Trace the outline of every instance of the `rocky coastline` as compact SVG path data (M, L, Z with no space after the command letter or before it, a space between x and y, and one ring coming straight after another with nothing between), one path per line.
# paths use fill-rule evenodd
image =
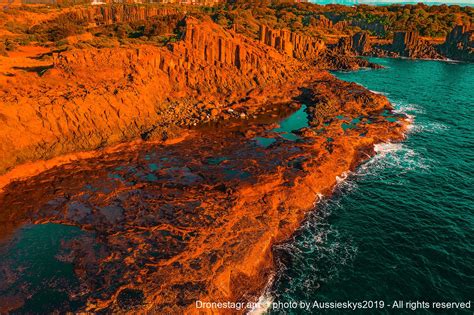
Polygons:
M144 44L121 47L75 49L51 53L51 64L26 68L0 79L0 207L0 221L11 231L25 223L53 223L79 227L90 234L65 245L70 252L67 257L81 286L65 293L81 306L77 311L100 312L118 312L199 313L194 301L256 301L274 270L272 246L289 238L300 225L320 195L330 195L338 178L374 154L374 144L402 140L409 123L404 116L395 114L387 99L356 84L339 81L327 70L350 70L377 66L357 57L377 55L439 58L443 56L467 60L472 59L472 30L457 26L439 48L428 46L414 33L398 33L390 47L372 44L369 34L359 33L330 45L305 34L259 25L258 39L218 25L209 19L184 16L179 22L182 31L178 40L159 47ZM303 107L307 125L292 131L290 139L274 132L279 118ZM20 310L31 293L27 287L16 296L3 296L1 312ZM79 11L96 25L115 23L114 12L102 12ZM124 14L144 18L174 15L175 11L140 11ZM71 159L42 163L35 172L21 167L26 163L57 158L72 153ZM258 140L263 138L270 144L261 145ZM321 18L323 26L333 24ZM114 150L104 149L119 144Z
M371 40L368 32L359 32L355 34L347 40L343 37L337 45L345 47L346 52L361 56L386 57L403 57L413 59L453 60L470 62L474 62L474 30L467 25L456 25L447 36L444 42L440 44L434 44L427 40L422 38L417 31L403 31L395 32L392 43L381 42L376 39Z
M390 114L390 104L384 96L373 93L358 85L340 81L323 71L293 99L293 104L303 103L307 106L308 124L298 131L296 140L288 141L271 132L275 124L260 123L258 119L243 126L237 119L221 129L197 129L175 143L162 144L143 143L51 168L27 180L13 182L4 187L0 199L3 208L2 217L11 223L52 223L78 226L91 233L76 241L65 245L82 288L67 292L83 305L81 310L93 312L149 311L163 313L198 313L195 300L214 301L255 302L274 270L272 246L287 239L299 226L320 195L330 195L338 177L353 169L362 161L374 154L373 148L376 143L401 140L408 123L402 115ZM272 137L275 141L269 146L254 146L256 137ZM268 114L288 107L287 103L266 108ZM153 172L140 170L150 164ZM103 180L112 176L117 180ZM98 250L91 252L91 245Z

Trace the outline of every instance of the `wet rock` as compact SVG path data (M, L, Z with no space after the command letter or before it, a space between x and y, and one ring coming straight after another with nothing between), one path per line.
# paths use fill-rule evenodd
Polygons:
M133 289L127 288L128 289L124 289L118 294L117 299L117 303L122 310L131 310L138 307L142 305L145 299L143 292L143 291L137 289Z

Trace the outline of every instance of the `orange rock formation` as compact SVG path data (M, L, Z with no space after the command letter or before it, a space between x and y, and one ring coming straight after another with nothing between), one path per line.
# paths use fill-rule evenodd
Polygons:
M307 104L310 127L299 130L299 142L280 139L268 148L256 146L253 136L272 136L264 125L250 123L241 127L231 123L223 130L195 130L183 141L170 145L143 144L57 167L26 181L13 183L5 187L0 199L3 221L11 222L60 223L78 226L98 236L88 236L68 244L76 274L81 284L81 288L71 288L70 297L84 304L82 310L118 312L128 310L164 313L199 313L194 301L256 301L274 269L272 245L288 238L301 223L307 211L313 208L319 194L329 195L339 176L355 168L358 163L373 154L373 145L379 142L401 140L405 126L403 121L388 120L382 114L391 108L387 99L355 84L342 82L327 73L321 73L297 99ZM344 123L350 123L356 117L362 121L349 129L342 128ZM33 294L26 289L19 296ZM345 116L342 121L335 116Z
M270 111L267 106L285 109L288 102L306 103L309 126L298 131L298 141L287 141L271 130L271 125L257 122L237 123L231 119L217 132L210 127L187 132L189 136L176 143L140 143L114 151L93 154L93 158L61 163L27 180L7 183L0 194L0 222L9 223L8 230L26 222L41 223L52 222L78 226L92 233L66 245L80 286L67 292L70 299L81 304L80 311L180 313L199 313L193 301L256 301L274 269L272 245L288 238L301 223L307 211L313 208L318 194L330 194L340 175L355 168L358 163L372 154L374 143L402 140L405 122L388 120L381 115L392 108L384 96L374 94L356 84L344 82L302 60L315 58L321 48L316 40L283 31L262 30L261 42L256 42L232 31L226 31L209 21L201 22L188 17L182 41L161 48L147 47L75 50L55 54L52 65L36 72L18 73L2 84L0 94L0 174L23 162L81 150L93 149L135 138L169 138L181 133L177 128L224 117L246 117ZM0 312L17 310L27 298L37 293L19 286L15 306L5 306ZM272 137L276 142L268 147L257 146L254 136ZM361 122L347 129L341 124L350 123L356 117Z
M307 36L288 31L289 30L273 30L262 24L259 31L259 40L264 43L292 57L300 59L309 59L313 60L317 58L322 51L325 50L325 44L320 40Z
M76 50L55 54L53 65L18 73L0 84L0 118L2 125L0 132L0 174L18 163L75 151L92 149L144 135L165 125L193 125L211 112L209 106L196 106L202 103L211 105L219 110L227 104L237 103L266 102L273 98L289 99L281 88L275 89L270 88L285 85L290 86L292 82L305 80L295 74L306 67L291 58L283 56L276 51L233 32L226 32L212 22L198 23L189 17L184 40L162 48L143 46L127 49L120 48ZM268 91L282 91L272 95Z

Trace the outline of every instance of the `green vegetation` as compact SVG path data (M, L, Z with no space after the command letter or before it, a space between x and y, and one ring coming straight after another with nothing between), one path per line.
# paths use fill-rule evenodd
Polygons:
M418 30L422 36L443 37L458 23L473 23L474 17L474 8L454 5L429 6L424 4L408 5L375 6L363 5L353 7L338 5L331 5L323 6L315 4L257 0L253 1L238 0L234 3L222 5L213 9L212 18L221 25L233 25L242 26L255 34L258 23L263 23L275 28L287 28L297 31L302 31L317 35L321 26L321 16L328 18L333 24L340 22L348 22L342 31L350 31L351 26L366 29L378 35L385 36L390 36L394 31L412 29Z
M394 31L412 29L418 30L422 36L443 37L458 23L472 23L474 18L474 8L453 5L429 6L423 4L411 5L374 6L362 5L355 7L336 5L323 6L315 4L260 0L236 0L235 2L222 4L214 7L178 7L171 5L165 6L201 19L209 18L226 28L233 28L238 32L253 38L257 37L260 23L276 29L285 28L324 39L333 34L340 35L366 29L373 34L388 38L392 36ZM144 43L161 46L180 39L182 34L184 13L162 16L156 16L143 21L124 22L107 25L91 26L92 21L88 21L71 11L59 15L53 19L31 26L16 21L23 11L41 14L50 12L47 7L32 7L24 6L14 11L9 12L11 19L6 19L6 13L0 12L0 17L5 16L2 28L16 35L9 40L0 39L0 55L13 50L19 45L27 45L33 42L43 45L58 47L65 50L69 47L113 47ZM73 41L69 43L68 37L91 33L87 41ZM125 5L128 6L158 6L157 5ZM120 9L126 12L126 8L121 5Z

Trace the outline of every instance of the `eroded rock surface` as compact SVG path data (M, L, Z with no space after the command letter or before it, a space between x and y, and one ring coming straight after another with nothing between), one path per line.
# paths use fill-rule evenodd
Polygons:
M181 142L167 145L147 143L53 168L35 177L7 185L0 197L2 209L0 221L19 224L52 222L80 227L91 233L63 245L68 250L67 261L72 262L79 285L68 289L69 299L80 305L77 310L98 311L149 311L161 313L196 313L194 301L256 301L273 270L272 245L288 238L299 225L320 194L329 195L339 176L373 154L373 145L380 142L401 140L406 123L400 115L390 114L390 104L384 96L374 94L356 84L339 81L327 73L322 73L301 91L295 100L305 104L309 124L291 135L277 132L271 118L275 113L288 111L287 105L273 105L267 111L268 120L243 121L231 120L224 126L214 125L194 131ZM39 292L30 292L31 288L19 286L14 276L2 277L1 296L14 296L17 300L16 309L21 309L22 301ZM5 262L1 267L6 273L0 275L15 274ZM262 139L274 139L268 146L258 143Z
M264 103L276 99L290 99L293 92L287 88L312 78L309 70L304 77L297 74L309 67L294 59L280 54L276 50L230 31L226 31L211 22L199 22L188 17L183 40L165 47L139 46L135 48L117 48L74 50L55 55L53 64L38 75L34 71L21 73L0 83L0 120L2 124L0 131L0 173L24 161L48 158L61 154L100 147L139 137L157 130L166 135L170 126L191 126L206 119L214 108L220 112L225 106L238 103L248 106Z
M260 41L292 57L302 60L314 60L326 49L325 45L321 40L308 36L295 33L288 30L274 30L264 25L260 25L259 36Z
M443 59L436 50L435 47L420 38L418 33L415 31L404 31L402 32L395 32L393 41L391 51L403 57L416 58L441 59Z
M340 81L321 69L352 69L371 64L350 54L338 54L338 50L345 49L345 42L325 50L317 40L282 30L262 29L260 42L223 29L212 22L186 18L182 39L165 47L141 46L122 48L71 50L54 55L52 64L44 69L21 73L1 83L0 98L0 174L20 163L82 150L88 150L138 138L169 141L134 142L110 151L98 151L90 157L47 167L28 179L8 182L0 193L0 226L5 240L19 225L53 223L80 228L85 234L60 244L64 251L55 258L72 265L75 284L64 287L52 282L50 290L60 290L68 302L46 311L67 311L114 312L197 313L193 301L256 301L274 269L272 245L288 238L300 224L320 194L329 195L339 176L373 154L374 143L402 140L406 124L403 117L392 113L387 99L355 84ZM22 274L9 259L0 264L0 295L3 300L1 312L22 311L27 302L41 293L36 287L22 284ZM304 105L308 124L281 132L275 124L293 108ZM362 37L356 46L364 47Z

